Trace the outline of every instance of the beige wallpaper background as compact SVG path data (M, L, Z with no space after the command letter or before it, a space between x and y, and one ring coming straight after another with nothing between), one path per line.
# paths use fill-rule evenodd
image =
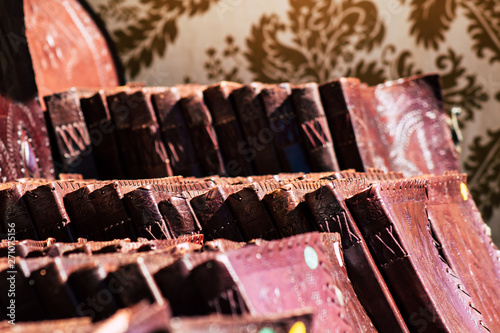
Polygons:
M423 72L437 72L441 74L448 113L454 106L461 109L459 121L463 136L461 157L462 169L469 174L469 185L475 200L492 229L495 242L500 244L500 2L493 0L320 0L316 1L298 0L87 0L104 21L116 45L126 70L127 80L144 81L149 85L170 85L186 82L212 83L221 80L279 82L327 81L342 76L355 76L370 84Z

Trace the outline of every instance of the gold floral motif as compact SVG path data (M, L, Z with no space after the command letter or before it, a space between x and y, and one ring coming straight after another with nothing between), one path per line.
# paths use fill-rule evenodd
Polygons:
M410 18L412 25L410 30L410 34L415 36L417 44L422 43L425 48L429 48L438 49L440 44L445 42L445 34L449 29L452 22L456 19L458 8L462 11L464 16L469 20L467 31L474 43L473 48L479 58L486 57L485 50L490 51L489 62L495 62L500 61L500 6L497 0L475 0L471 1L463 0L411 0L412 11Z
M139 19L132 20L125 28L112 31L111 34L116 44L117 49L120 54L126 70L131 78L135 78L141 69L151 66L154 56L162 57L164 56L168 45L174 42L178 36L177 19L184 15L191 17L206 12L211 5L220 0L140 0L141 5L146 7L146 16ZM101 11L107 8L102 6ZM106 12L100 12L102 16ZM115 0L116 3L122 0Z
M468 181L470 190L475 201L485 220L490 219L494 208L500 206L500 182L499 178L500 170L500 129L495 131L488 130L485 137L476 136L470 146L471 153L468 158L465 164L465 169L469 175Z
M500 61L500 6L497 0L484 0L466 1L464 0L460 3L465 10L466 16L470 21L470 24L467 30L474 42L474 46L473 47L478 57L482 59L485 55L483 51L488 50L493 54L489 57L490 62L496 62Z
M451 23L456 18L457 0L412 0L411 5L412 9L410 19L412 23L410 31L410 35L415 35L417 44L422 43L425 48L429 48L438 49L439 44L445 40L445 34L449 28Z
M436 59L436 66L440 71L443 88L443 96L448 114L451 114L451 108L457 106L461 108L462 114L460 117L460 124L462 127L464 122L472 120L474 116L474 112L482 109L482 104L488 100L489 96L486 91L484 86L478 83L477 74L472 74L465 69L462 64L463 57L458 55L450 48L447 54L439 55Z
M234 42L234 38L232 35L228 35L225 39L226 47L221 51L222 58L218 55L218 51L213 47L206 49L207 61L204 63L204 67L207 73L207 79L211 81L224 81L242 82L241 78L238 77L240 67L242 67L242 62L240 49ZM229 69L225 69L230 62L231 60L233 64Z
M247 40L248 51L245 55L250 63L250 70L254 75L255 80L266 82L278 82L285 81L300 82L309 81L322 82L332 79L332 71L341 60L350 63L353 58L352 50L362 50L371 51L375 46L380 45L385 35L385 25L379 20L377 7L371 1L359 1L345 0L341 2L330 0L313 1L299 0L289 0L291 8L288 13L289 24L281 22L277 15L265 15L261 17L260 22L252 27L250 36ZM292 41L288 44L279 39L282 32L290 32L293 36Z

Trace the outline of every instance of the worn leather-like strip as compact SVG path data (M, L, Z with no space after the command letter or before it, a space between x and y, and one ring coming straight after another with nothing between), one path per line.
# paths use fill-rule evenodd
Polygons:
M181 103L191 138L202 170L205 175L222 175L226 174L217 136L213 125L212 118L208 109L203 100L203 95L201 90L197 90L181 99Z
M105 238L101 240L110 240L128 238L135 240L137 236L137 232L134 227L130 217L122 200L123 195L117 183L113 182L90 193L89 197L95 209L97 216L95 223L100 232Z
M470 192L467 187L468 199L461 204L461 213L466 216L468 221L472 221L472 223L475 227L475 229L482 241L487 250L489 255L493 262L495 267L496 276L500 281L500 251L493 241L490 228L485 222L482 217L480 212L475 203Z
M93 321L98 321L109 317L119 309L119 305L116 298L110 290L111 286L106 283L106 272L103 266L94 264L79 268L68 276L68 283L78 302L79 306L77 311L83 316L90 316Z
M317 84L313 83L308 83L303 85L298 85L293 87L291 96L293 109L297 117L297 121L299 125L299 130L302 136L309 162L311 170L316 172L333 171L339 170L339 165L334 150L332 138L318 90Z
M80 106L88 129L90 140L92 144L92 153L97 170L100 179L124 179L123 167L120 160L118 144L115 135L115 129L109 111L105 102L104 92L100 91L90 96L80 96Z
M337 157L340 169L347 169L352 168L358 171L364 171L365 169L362 158L356 144L356 136L353 127L350 114L344 98L341 83L338 80L326 83L319 86L319 92L333 140L335 152Z
M309 218L309 213L307 205L305 204L303 194L296 190L292 184L288 184L270 192L264 196L264 200L273 218L280 233L284 237L293 236L299 234L310 232L315 230Z
M281 170L285 172L309 172L310 170L307 160L296 116L292 108L291 91L290 84L285 83L274 85L263 85L260 95L263 107L273 134L273 142L281 166Z
M234 102L242 130L246 140L247 145L240 145L239 149L245 156L249 160L253 163L254 171L258 174L275 174L281 172L280 164L272 140L273 132L268 121L259 95L262 85L258 83L253 83L232 91L231 97Z
M76 240L74 237L71 222L64 207L63 198L68 188L63 188L60 183L55 182L46 185L42 185L33 190L27 192L23 197L27 205L32 220L35 226L39 239L45 239L53 236L57 241L70 242Z
M107 285L112 289L111 291L121 307L127 307L138 303L143 300L153 304L156 300L155 294L158 294L157 287L153 282L151 275L147 270L143 269L144 265L137 262L134 262L129 264L123 265L116 270L109 272L105 280Z
M137 236L149 239L171 239L172 237L159 210L153 193L149 187L141 187L125 194L123 199L137 231Z
M281 235L274 223L272 217L265 204L263 198L266 193L276 189L281 185L277 182L268 182L255 183L240 190L230 195L227 199L227 201L237 221L241 231L246 241L258 238L269 240L281 238Z
M215 85L211 86L204 90L204 100L211 113L213 120L213 125L219 141L222 154L224 158L226 171L229 176L248 176L254 174L251 164L239 147L246 144L237 116L233 102L230 98L230 93L243 85L232 82L223 81Z
M182 258L167 266L159 270L154 275L155 280L163 295L170 302L173 316L182 316L205 315L210 313L209 306L203 299L201 294L196 289L194 281L189 277L192 270L197 266L205 262L214 258L216 254L215 252L206 252L186 255Z
M34 287L39 298L42 302L48 314L48 319L59 319L77 317L81 316L77 311L78 304L73 293L66 282L67 277L60 263L52 262L30 273L30 284Z
M14 236L14 240L34 239L32 240L38 239L35 228L28 211L23 198L25 186L21 184L19 184L0 191L0 229L2 233L2 238L9 239L9 236Z
M242 235L235 218L227 202L226 201L228 196L238 189L237 188L219 185L211 189L206 193L193 198L190 202L193 209L202 227L205 240L209 241L219 238L224 238L235 241L240 242L245 240Z
M484 231L476 227L472 220L471 212L466 201L473 200L468 192L465 173L438 177L430 177L428 189L429 202L427 207L432 229L441 247L442 253L452 269L463 282L466 289L470 294L472 299L471 309L480 309L486 323L491 332L500 331L500 267L498 259L500 255L497 249L492 249L490 243L483 239ZM489 254L496 252L496 257Z
M130 178L153 178L164 177L173 175L170 165L169 159L164 145L161 136L151 103L146 93L140 90L125 92L123 91L106 97L111 116L116 127L116 135L119 143L121 159L126 169L126 175Z
M97 171L92 153L92 146L90 137L81 108L78 94L73 89L65 92L47 96L44 98L48 114L48 128L51 136L50 137L54 139L51 143L54 154L54 161L59 164L58 172L77 173L82 174L86 179L98 177Z
M379 332L410 332L391 294L385 281L375 263L363 237L344 203L344 199L355 194L369 186L369 182L362 179L353 179L342 181L335 181L330 184L323 186L317 190L306 195L306 200L319 230L323 232L336 232L340 233L346 268L348 275L361 303Z
M469 304L474 301L469 295L463 283L440 256L434 243L426 211L426 180L401 180L389 182L380 182L346 200L347 205L388 285L407 323L411 330L431 330L448 331L487 332L484 320L478 311L473 310Z
M36 293L34 287L30 284L29 277L29 273L22 264L16 263L11 267L0 272L0 288L2 291L0 294L0 304L2 307L2 315L5 316L7 309L10 313L11 300L15 299L15 322L38 321L47 319L47 313ZM9 296L8 292L11 288L11 284L14 284L15 290L15 298ZM7 319L12 320L8 317L4 317Z
M181 97L177 88L166 88L164 91L152 94L151 99L166 148L169 155L174 174L178 175L199 177L203 176L201 170L185 119L183 115L182 108L180 102Z
M65 195L64 200L65 209L71 220L74 225L75 233L80 237L90 240L106 240L105 236L103 232L103 228L99 225L99 218L96 210L89 195L91 192L87 186L84 186L79 189Z
M346 309L346 319L355 331L364 332L377 332L377 331L372 322L355 291L349 278L344 257L344 253L341 244L341 236L337 233L321 233L320 236L322 246L329 259L328 263L332 265L334 274L333 275L333 279L334 283L341 292Z
M193 283L196 289L200 294L203 301L207 306L209 313L213 313L237 316L248 313L248 309L239 289L234 282L234 276L231 276L229 269L224 263L214 259L198 264L190 273L189 278Z
M371 168L377 168L386 171L390 170L399 171L401 170L391 168L390 164L390 160L394 153L388 148L387 143L382 140L380 131L383 127L383 125L377 105L370 94L370 89L358 79L352 78L340 78L338 81L341 87L344 101L345 101L355 135L357 148L363 162L364 170L367 171Z
M173 237L176 238L185 235L197 234L201 232L201 227L195 214L189 202L189 200L184 194L177 194L169 197L169 198L158 203L158 208L166 223Z

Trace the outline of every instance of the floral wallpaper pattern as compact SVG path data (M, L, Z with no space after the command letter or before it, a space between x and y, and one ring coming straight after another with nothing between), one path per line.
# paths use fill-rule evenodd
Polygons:
M424 72L437 72L441 74L447 111L461 109L458 122L462 131L461 158L463 170L469 174L469 186L485 220L489 221L496 243L500 241L500 2L492 0L273 0L88 0L105 22L125 66L128 79L143 81L150 85L171 85L184 82L196 82L207 84L222 80L275 82L288 81L295 83L310 81L322 82L344 76L355 76L370 84Z

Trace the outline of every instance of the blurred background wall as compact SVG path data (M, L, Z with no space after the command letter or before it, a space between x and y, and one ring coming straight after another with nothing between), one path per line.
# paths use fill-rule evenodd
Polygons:
M485 220L489 222L496 244L500 244L500 3L495 0L321 0L315 1L295 0L87 0L105 23L114 41L125 68L128 81L143 81L150 85L172 85L185 82L212 83L223 79L247 83L251 81L277 82L284 81L298 82L313 81L321 82L344 76L355 76L370 84L423 72L437 72L441 74L447 111L457 106L462 110L459 121L463 136L461 157L462 169L469 174L469 186Z

